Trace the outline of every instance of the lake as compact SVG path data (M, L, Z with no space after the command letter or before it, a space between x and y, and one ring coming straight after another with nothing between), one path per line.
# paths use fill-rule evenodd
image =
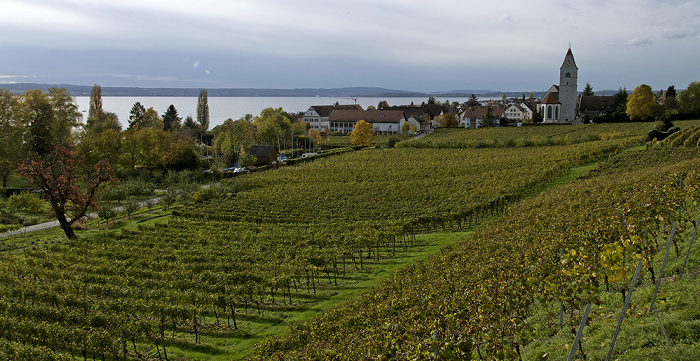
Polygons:
M210 114L210 129L222 123L229 118L236 120L247 114L259 115L262 110L269 107L276 108L281 107L289 113L306 112L310 106L317 105L349 104L358 103L365 109L370 105L377 106L380 101L386 100L390 106L397 105L408 105L412 103L418 105L429 100L425 98L402 97L382 98L372 97L356 98L322 97L208 97L208 102ZM179 115L184 119L189 114L196 120L197 97L103 97L103 109L108 112L112 112L117 115L123 128L128 127L128 120L131 109L135 102L139 102L147 109L152 106L161 116L170 105L174 105ZM85 123L89 106L89 97L76 97L76 102L84 116L83 122ZM469 98L459 97L436 100L465 103Z

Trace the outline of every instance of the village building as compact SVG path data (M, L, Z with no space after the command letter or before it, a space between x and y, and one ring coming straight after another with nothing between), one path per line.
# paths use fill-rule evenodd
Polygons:
M335 110L329 115L330 132L340 132L344 134L351 132L354 128L356 122L363 120L372 125L372 130L378 134L396 134L402 131L403 125L407 122L416 126L416 129L420 129L420 122L416 119L412 117L408 119L402 110Z
M516 104L512 104L507 107L504 112L504 117L509 120L516 121L531 120L533 117L533 112L528 106L523 103Z
M558 100L554 92L548 92L540 102L538 106L538 110L542 115L543 123L554 123L559 122L561 111L561 104Z
M250 154L256 157L256 161L253 166L276 165L279 154L279 152L276 147L272 146L264 145L252 145L249 150Z
M464 110L460 115L460 125L466 128L479 128L485 126L485 119L490 107L492 120L491 121L492 126L500 126L500 119L504 117L505 109L493 106L477 106L475 107L470 107Z
M559 85L553 85L547 92L538 105L538 111L543 114L543 122L547 123L568 122L572 122L577 118L576 109L576 105L578 93L577 88L577 81L578 71L572 51L569 49L560 68L560 74Z
M315 105L310 107L303 115L303 121L310 124L310 129L314 129L324 131L330 131L330 125L328 119L331 113L335 110L364 110L359 104L351 104L349 105Z
M591 95L589 96L581 96L579 104L579 117L585 119L583 120L592 121L598 118L607 114L608 108L612 103L614 96L599 96Z

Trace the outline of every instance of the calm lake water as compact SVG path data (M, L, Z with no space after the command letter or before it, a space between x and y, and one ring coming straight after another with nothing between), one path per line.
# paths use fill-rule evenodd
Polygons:
M222 124L226 119L231 118L235 120L242 117L246 114L259 115L262 110L269 107L277 108L281 107L289 113L304 112L311 106L316 105L349 104L353 104L356 100L348 98L320 97L208 97L208 102L210 114L210 129L217 125ZM135 102L139 102L147 109L152 106L161 116L170 105L174 105L179 114L183 119L189 114L196 120L197 97L103 97L103 110L117 114L120 122L125 129L128 125L128 120L131 108ZM365 109L371 105L376 107L381 100L386 100L390 106L397 105L408 105L412 103L418 105L429 100L425 98L382 98L369 97L365 98L357 98L357 103ZM81 111L85 111L83 121L86 121L87 113L89 106L89 97L76 97L76 101ZM465 103L469 98L448 98L436 100Z

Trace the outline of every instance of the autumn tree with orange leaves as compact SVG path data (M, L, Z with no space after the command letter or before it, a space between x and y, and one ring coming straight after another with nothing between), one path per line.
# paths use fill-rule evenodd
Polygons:
M88 167L83 157L79 156L76 152L62 146L55 146L54 150L41 158L25 160L19 167L19 173L31 180L36 187L40 188L44 197L50 204L54 214L67 237L72 240L77 238L71 226L77 221L85 216L90 210L99 210L99 203L95 201L97 192L101 184L113 181L113 174L110 164L104 160L99 161L94 167Z

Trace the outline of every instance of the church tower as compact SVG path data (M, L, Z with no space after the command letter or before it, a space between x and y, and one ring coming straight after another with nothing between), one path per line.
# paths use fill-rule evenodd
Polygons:
M560 78L559 95L558 99L561 106L561 113L559 118L561 122L570 122L574 120L576 116L577 85L577 80L578 70L570 47L560 68Z

